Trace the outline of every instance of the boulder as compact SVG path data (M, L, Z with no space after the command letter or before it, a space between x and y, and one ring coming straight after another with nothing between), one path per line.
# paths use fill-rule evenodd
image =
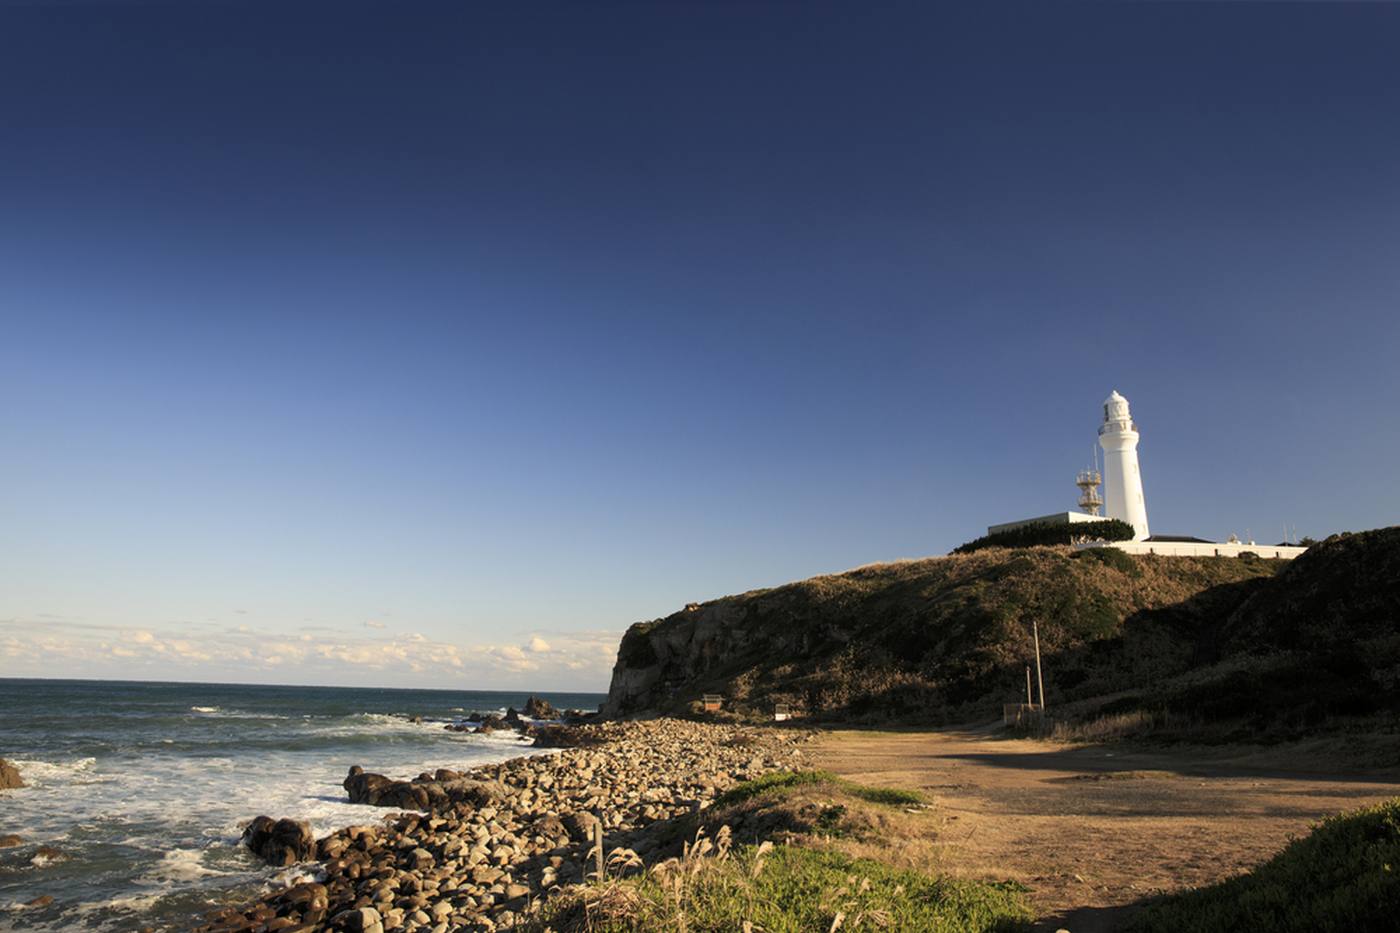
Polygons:
M506 721L500 717L493 714L482 716L475 731L479 733L489 733L510 728Z
M512 707L508 707L506 714L504 718L504 722L511 727L517 729L521 728L526 724L517 711Z
M527 717L537 720L552 720L560 718L560 713L547 700L531 695L524 706L524 712Z
M25 785L17 768L7 760L0 758L0 789L7 789L24 787Z
M13 834L0 835L0 848L6 848L15 847L23 844L24 840L20 835Z
M312 859L316 849L315 840L308 823L285 818L276 821L267 816L258 816L244 828L241 840L255 855L274 866L285 866Z
M343 785L349 796L349 802L360 804L379 805L380 798L395 781L379 774L365 772L361 766L357 765L351 767Z
M343 784L352 803L429 811L444 810L458 804L480 807L497 803L505 797L505 787L495 782L464 778L446 769L440 769L431 778L412 781L397 781L378 774L366 772L358 765L352 767Z
M594 815L585 811L576 811L563 816L562 823L570 837L577 842L587 843L592 841L595 828L599 822Z
M330 921L332 929L347 931L347 933L383 933L384 929L381 914L373 907L361 907L342 912L332 917Z
M301 913L316 910L326 910L329 905L328 888L323 884L312 882L303 882L286 889L276 896L278 903Z
M530 828L532 832L549 840L565 839L570 836L569 830L559 818L552 814L547 814L533 821Z

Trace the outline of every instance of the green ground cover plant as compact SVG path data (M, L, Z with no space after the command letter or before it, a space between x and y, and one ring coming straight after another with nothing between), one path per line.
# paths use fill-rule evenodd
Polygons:
M1399 797L1383 804L1326 819L1308 836L1294 841L1275 857L1249 873L1215 885L1172 896L1149 907L1129 924L1129 933L1212 933L1241 930L1266 930L1275 933L1380 933L1395 930L1400 923L1400 801Z

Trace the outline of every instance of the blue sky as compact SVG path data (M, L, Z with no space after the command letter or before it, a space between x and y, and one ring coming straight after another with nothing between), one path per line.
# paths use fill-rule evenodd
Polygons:
M365 5L110 3L0 6L0 604L0 659L7 674L473 687L603 688L621 630L698 600L880 560L941 554L995 522L1072 507L1106 394L1116 387L1132 401L1153 531L1280 541L1286 524L1309 536L1396 523L1400 328L1400 7L1378 4L992 4L954 11L929 5L692 4Z

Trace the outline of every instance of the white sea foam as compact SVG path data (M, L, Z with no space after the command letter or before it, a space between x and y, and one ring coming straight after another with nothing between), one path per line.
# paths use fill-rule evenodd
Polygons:
M190 711L203 718L244 719L257 719L280 720L288 719L288 716L269 712L234 709L228 710L218 706L191 706Z
M234 873L212 868L205 864L206 850L177 848L164 853L159 863L138 880L145 882L185 882L207 877L225 876Z
M34 759L14 759L12 763L21 771L26 785L37 788L59 783L89 783L100 782L101 778L97 776L94 770L98 760L94 757L85 757L72 760L55 762Z
M117 914L138 914L149 910L165 896L167 892L122 896L102 900L88 901L76 906L76 913L81 916L96 915L109 922L115 919ZM108 928L105 923L101 928Z

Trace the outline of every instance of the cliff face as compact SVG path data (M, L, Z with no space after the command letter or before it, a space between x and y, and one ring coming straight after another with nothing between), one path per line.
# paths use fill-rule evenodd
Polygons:
M1001 550L870 567L707 602L661 619L632 626L622 640L604 712L614 716L685 711L704 693L724 693L728 709L767 716L776 702L793 703L811 712L860 719L947 720L985 711L1024 691L1024 666L1032 659L1031 621L1039 622L1042 653L1047 659L1047 697L1053 701L1119 689L1180 672L1191 664L1204 631L1228 616L1274 576L1280 564L1262 560L1132 557L1116 551L1075 552L1066 547Z

